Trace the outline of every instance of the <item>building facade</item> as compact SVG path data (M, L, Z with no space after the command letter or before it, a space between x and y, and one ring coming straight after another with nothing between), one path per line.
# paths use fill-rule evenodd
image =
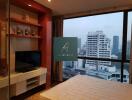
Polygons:
M119 36L113 36L113 43L112 54L117 55L118 55L119 51Z
M86 55L87 57L102 58L111 58L111 52L110 39L105 36L107 35L103 34L103 31L97 31L95 32L88 32L86 46ZM98 67L96 66L103 65L111 65L111 62L109 61L99 61L87 60L86 63L86 67L95 66L96 69Z

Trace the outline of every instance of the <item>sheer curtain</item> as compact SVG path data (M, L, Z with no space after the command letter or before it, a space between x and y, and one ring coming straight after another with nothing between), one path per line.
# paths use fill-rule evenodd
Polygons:
M132 40L131 42L131 47L130 58L130 62L129 73L130 73L129 76L129 83L132 84ZM132 38L132 23L131 25L131 40Z
M62 76L62 72L63 74L62 69L62 62L57 61L56 63L53 59L52 61L52 72L51 70L52 74L52 78L51 76L52 82L52 83L61 82L63 81ZM52 25L53 29L53 40L54 38L55 37L63 37L63 16L54 16L53 19L53 27Z

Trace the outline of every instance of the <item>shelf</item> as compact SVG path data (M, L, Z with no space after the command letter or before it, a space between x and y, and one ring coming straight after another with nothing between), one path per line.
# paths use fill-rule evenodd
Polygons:
M35 36L27 35L23 35L11 34L7 34L7 36L17 38L30 38L37 39L41 39L41 37L39 36Z
M13 22L19 23L23 24L28 25L39 27L43 27L39 24L37 24L28 22L18 19L14 18L10 18L10 21Z
M27 90L30 90L40 85L38 84L32 84L34 85L27 86Z
M27 86L32 85L30 84L34 84L39 81L39 77L33 77L35 78L28 79L27 82Z
M34 81L27 82L27 86L28 86L35 83L39 81L40 80L32 80Z

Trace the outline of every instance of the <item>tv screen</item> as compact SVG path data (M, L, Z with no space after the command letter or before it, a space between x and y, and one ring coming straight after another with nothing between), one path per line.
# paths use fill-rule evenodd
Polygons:
M35 68L41 66L41 55L40 51L17 51L15 54L15 60L16 64L15 62L16 69L15 67L16 71L20 72L24 72L29 71L35 69L37 69Z

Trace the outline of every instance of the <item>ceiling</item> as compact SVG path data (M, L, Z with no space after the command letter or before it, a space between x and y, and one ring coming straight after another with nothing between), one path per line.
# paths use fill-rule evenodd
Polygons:
M123 6L132 4L132 0L51 0L51 2L48 2L48 0L33 0L47 7L52 9L53 10L53 14L56 15L65 15L73 13L81 12L85 12L89 10L99 9L103 8L112 7Z

